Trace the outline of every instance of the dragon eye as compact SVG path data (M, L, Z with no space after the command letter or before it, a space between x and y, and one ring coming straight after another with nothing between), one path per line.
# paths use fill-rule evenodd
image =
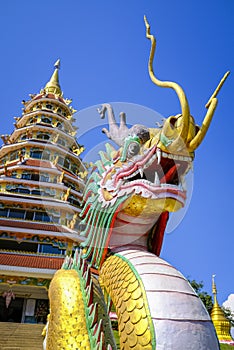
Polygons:
M134 156L139 153L140 147L140 140L138 136L134 135L130 135L125 139L120 160L122 161L126 161L127 157L130 158Z
M133 142L129 144L128 148L128 152L127 152L129 157L132 157L136 155L136 153L137 155L140 149L140 144L137 142Z

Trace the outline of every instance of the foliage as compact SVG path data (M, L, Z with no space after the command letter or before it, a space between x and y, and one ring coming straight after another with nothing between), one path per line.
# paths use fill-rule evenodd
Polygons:
M220 344L220 350L233 350L234 348L234 346L233 346L226 344Z
M201 282L198 282L194 280L188 280L194 290L202 301L207 310L210 315L213 305L212 296L208 294L208 293L203 290L204 284L201 280Z
M232 327L234 327L234 313L228 308L226 308L222 306L222 310L224 311L225 316L230 322Z
M120 340L118 330L113 330L115 340L117 349L120 349Z

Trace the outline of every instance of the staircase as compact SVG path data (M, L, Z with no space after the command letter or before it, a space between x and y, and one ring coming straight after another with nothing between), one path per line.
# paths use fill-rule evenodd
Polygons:
M42 343L43 345L43 338L41 335L44 325L42 324L25 324L6 322L0 322L0 350L42 350L43 348Z

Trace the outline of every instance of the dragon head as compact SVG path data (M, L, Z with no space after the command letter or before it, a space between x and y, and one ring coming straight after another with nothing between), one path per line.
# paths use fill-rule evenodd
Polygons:
M186 145L183 141L178 139L179 129L181 121L181 116L170 118L175 124L168 124L168 120L166 120L162 129L157 128L151 129L141 125L135 125L128 130L128 134L122 140L122 145L117 152L112 148L106 162L102 162L103 166L102 176L99 189L99 199L103 204L104 207L112 206L118 198L127 194L128 198L123 205L122 212L128 215L138 217L136 216L149 217L167 211L171 212L176 211L185 205L186 193L184 177L191 167L194 155L194 152L188 152ZM105 105L101 108L109 111L108 119L113 119L113 112L110 105ZM173 138L177 139L177 145L173 146ZM114 126L113 121L110 124L110 128ZM166 132L170 127L170 133ZM104 152L101 157L104 158ZM191 133L195 131L191 129Z
M194 156L194 151L200 144L204 138L208 129L217 105L217 100L216 96L223 84L229 72L225 74L206 106L208 110L201 127L195 124L194 118L191 116L188 102L185 94L181 86L174 82L168 81L161 81L156 78L154 74L152 65L156 46L156 41L153 35L150 34L150 27L145 17L146 31L146 35L151 41L151 50L149 60L149 74L152 80L156 85L173 89L176 93L179 99L181 107L181 113L175 116L171 116L165 120L161 128L157 128L151 129L141 125L135 125L128 130L126 123L126 117L124 113L120 113L120 124L118 127L111 105L105 104L98 110L102 118L108 113L109 130L104 128L103 131L108 137L121 147L117 152L113 151L111 155L112 164L110 163L103 173L99 192L100 198L106 206L112 205L116 200L116 196L121 196L125 194L131 195L124 205L124 211L133 216L143 215L148 216L166 211L173 212L183 207L186 197L186 193L184 181L184 177L191 167Z
M176 93L179 99L181 107L181 113L166 119L160 128L149 128L145 126L136 124L129 129L127 126L125 113L120 113L120 123L117 124L112 107L108 104L104 104L98 111L102 119L107 114L109 126L109 130L104 127L103 131L107 137L113 141L120 147L117 151L111 144L106 144L106 152L99 152L101 159L96 162L96 166L87 183L84 195L84 207L81 215L86 228L81 234L87 238L82 244L87 250L85 257L91 257L98 267L104 255L102 250L127 242L124 236L133 236L138 245L137 235L146 237L150 231L150 236L155 238L151 240L151 250L159 256L169 212L175 212L184 206L186 198L185 177L191 167L194 156L194 152L204 138L211 122L217 103L217 95L229 73L228 71L222 79L206 105L207 111L201 127L195 124L194 118L191 116L187 99L181 86L174 82L158 80L155 76L152 67L156 44L154 36L150 34L150 27L145 17L146 35L151 41L151 49L148 68L151 79L156 85L173 89ZM119 238L111 241L114 232Z

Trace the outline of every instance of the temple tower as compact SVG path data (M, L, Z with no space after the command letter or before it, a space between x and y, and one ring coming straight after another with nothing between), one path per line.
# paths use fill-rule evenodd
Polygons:
M79 145L75 137L76 129L73 115L75 111L71 105L71 100L64 98L59 82L59 68L60 64L59 59L55 64L55 69L50 79L43 89L37 94L30 94L30 99L23 102L24 108L21 116L15 118L15 127L12 133L8 135L2 135L3 144L0 149L0 314L0 321L25 322L45 322L48 304L47 289L54 272L61 267L66 250L70 250L77 243L80 208L86 170L79 157L84 148ZM11 301L7 307L7 299Z
M228 319L226 318L224 313L222 309L219 305L217 299L217 290L216 285L214 279L215 276L213 274L212 279L212 291L214 300L214 304L211 313L211 318L213 322L220 343L224 343L232 345L234 345L234 341L231 336L230 333L231 325Z

